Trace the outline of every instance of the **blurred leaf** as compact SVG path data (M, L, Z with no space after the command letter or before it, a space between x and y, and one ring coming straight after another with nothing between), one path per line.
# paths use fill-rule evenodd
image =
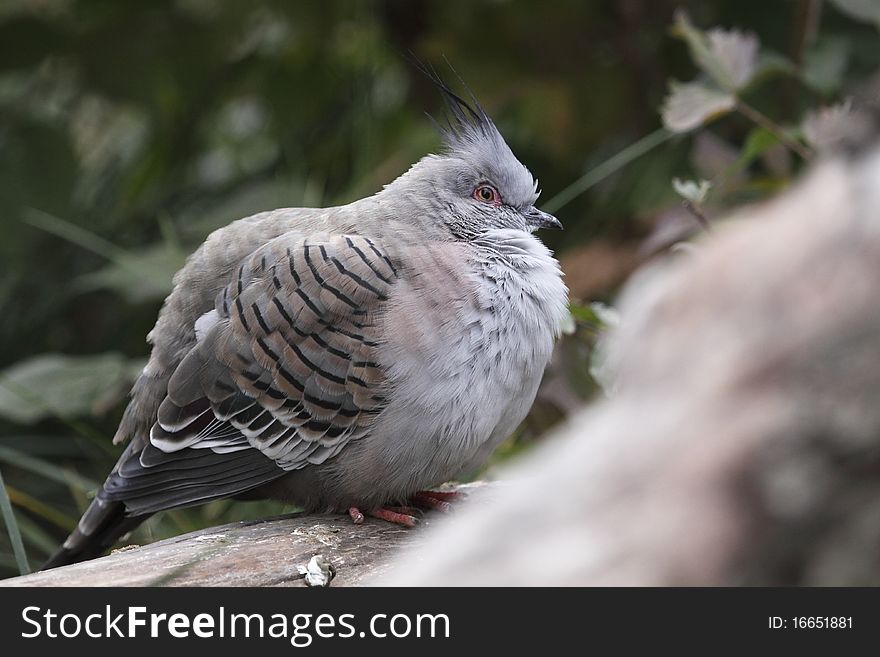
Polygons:
M92 356L71 356L47 353L22 361L0 372L0 416L22 424L31 424L43 419L54 416L66 418L92 414L97 406L104 404L109 395L125 389L132 379L129 360L120 354L110 353Z
M876 0L832 0L832 3L842 12L853 18L861 21L870 22L880 29L880 3Z
M847 39L839 37L832 38L821 38L805 52L801 77L806 85L825 95L833 94L839 90L844 80L844 73L850 57L851 46Z
M578 321L590 324L596 326L601 326L601 321L591 306L579 304L572 301L569 305L569 311L572 317L573 317Z
M777 135L764 128L756 127L749 132L740 154L725 175L729 175L742 170L749 166L771 148L779 143L779 139Z
M699 82L683 83L671 81L670 86L670 92L665 99L661 110L663 122L666 128L673 132L680 133L687 132L704 124L716 117L730 112L736 105L736 99L729 93L711 88Z
M756 56L758 51L759 43L754 34L740 32L736 30L725 30L718 27L708 32L710 48L724 68L726 79L716 79L725 89L739 90L745 87L751 80L756 70Z
M753 34L719 28L715 28L705 33L694 26L684 11L676 12L673 33L685 40L689 47L695 64L723 89L729 92L735 92L745 87L751 80L756 70L756 62L759 43L757 37Z
M619 323L619 314L616 309L600 302L593 302L588 305L583 305L572 301L569 305L570 313L577 321L591 325L594 328L601 331L616 327Z
M97 289L109 289L117 292L133 303L165 298L172 288L173 274L182 267L188 254L173 237L136 253L127 251L107 240L73 223L36 209L30 208L26 214L28 223L86 249L111 261L109 265L97 271L79 277L76 281L77 286L82 292ZM160 227L166 235L170 236L170 226L167 220L161 220Z
M41 476L63 484L72 486L84 492L91 492L98 488L99 484L93 480L61 467L46 460L34 457L4 446L0 446L0 461L31 472Z
M820 151L827 150L837 144L849 133L851 120L851 101L847 100L841 103L813 111L807 113L801 125L804 137L809 144Z
M326 200L323 195L323 181L318 179L306 180L294 176L273 178L269 180L254 182L241 187L230 193L211 196L201 203L192 205L183 212L174 215L179 231L185 239L203 241L210 232L227 225L231 222L272 208L322 206Z
M798 70L794 63L787 57L779 53L766 49L762 49L758 54L756 66L750 82L744 86L742 90L750 89L766 79L774 77L778 75L797 75Z
M96 289L107 289L117 292L129 302L134 303L164 299L171 292L173 275L184 265L188 253L175 244L159 243L146 248L138 253L127 252L115 258L113 262L97 271L77 277L75 283L78 290L89 291Z

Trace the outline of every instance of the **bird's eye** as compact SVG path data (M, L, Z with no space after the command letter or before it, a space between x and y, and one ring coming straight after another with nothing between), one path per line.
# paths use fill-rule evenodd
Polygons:
M477 200L486 203L497 205L501 204L501 197L498 191L493 186L486 184L482 184L477 186L473 193L473 197Z

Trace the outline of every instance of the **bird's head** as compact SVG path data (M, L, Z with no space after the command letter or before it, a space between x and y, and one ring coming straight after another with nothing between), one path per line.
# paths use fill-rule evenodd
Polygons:
M409 194L409 197L429 211L433 219L442 221L455 239L472 240L491 229L514 229L532 232L541 228L561 229L562 225L555 217L538 209L535 205L539 195L537 182L530 172L515 156L493 122L474 97L469 103L458 95L433 71L425 71L443 95L447 110L445 122L433 121L444 139L441 154L426 156L390 186Z

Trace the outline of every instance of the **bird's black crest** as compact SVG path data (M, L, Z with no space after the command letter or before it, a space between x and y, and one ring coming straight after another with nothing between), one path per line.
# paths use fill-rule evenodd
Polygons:
M440 92L444 100L447 111L441 122L428 113L429 118L440 133L447 147L452 149L469 144L473 144L482 139L490 139L499 134L493 122L467 86L448 61L445 61L470 98L469 102L453 91L449 85L432 66L427 65L410 54L410 60L414 67L427 77Z

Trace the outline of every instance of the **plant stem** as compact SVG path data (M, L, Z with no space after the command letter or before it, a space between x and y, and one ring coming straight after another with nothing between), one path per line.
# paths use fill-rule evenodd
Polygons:
M707 216L700 206L692 201L685 199L682 203L685 209L689 211L696 219L699 224L707 234L712 232L710 223Z
M822 0L808 0L804 9L804 15L803 26L797 56L795 63L800 67L803 62L803 54L806 49L814 43L817 37L821 20L822 8Z
M740 99L737 99L736 109L755 124L771 133L778 138L780 142L798 155L806 161L811 160L813 153L809 148L787 134L784 129L768 117Z
M550 213L554 213L596 184L600 182L618 170L672 137L674 133L669 132L664 128L660 128L640 139L587 172L560 192L546 203L542 205L542 209Z

